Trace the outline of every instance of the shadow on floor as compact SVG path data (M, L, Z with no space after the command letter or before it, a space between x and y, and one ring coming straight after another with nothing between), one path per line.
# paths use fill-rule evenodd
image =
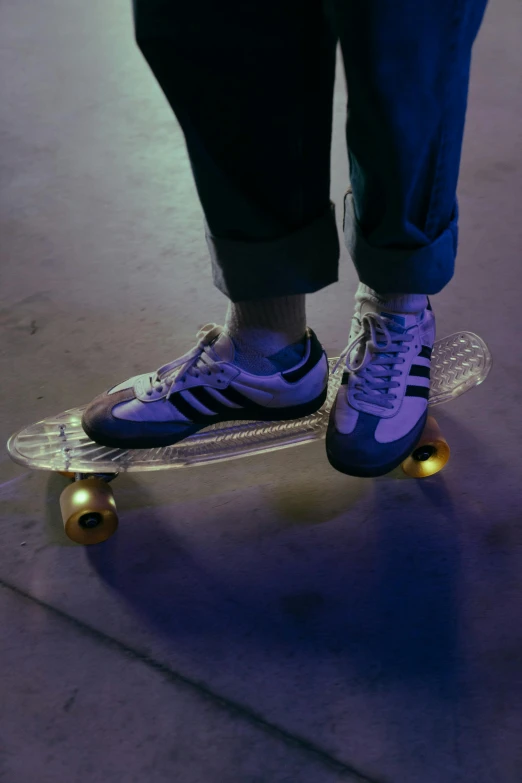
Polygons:
M350 478L321 506L321 475L315 486L288 481L271 487L273 517L265 510L263 518L255 518L257 510L228 503L212 507L189 540L177 525L168 524L174 507L156 507L142 485L133 487L130 475L126 477L128 503L119 503L126 529L104 544L85 549L87 558L102 580L131 606L144 622L175 643L183 637L203 638L221 634L229 647L279 649L286 654L293 649L318 659L327 654L349 659L365 680L378 682L384 671L392 680L432 682L439 689L452 691L458 666L458 624L462 555L468 530L490 529L487 495L471 505L465 492L455 492L454 473L471 467L457 454L447 471L426 480L372 482ZM456 421L445 420L454 444L465 445L465 454L481 454L480 473L494 477L495 492L502 495L502 482L509 483L509 477L490 453ZM51 538L66 541L48 502L48 527ZM61 477L51 476L48 491L55 496ZM447 487L451 467L453 492Z

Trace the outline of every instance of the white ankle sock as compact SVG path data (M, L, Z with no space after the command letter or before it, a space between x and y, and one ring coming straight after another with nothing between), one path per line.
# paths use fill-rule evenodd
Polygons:
M360 283L359 284L356 294L356 301L360 302L364 300L368 300L385 307L392 312L413 314L424 310L428 304L428 299L427 295L421 294L401 294L397 293L389 294L380 294L364 284Z
M236 347L235 363L244 369L261 374L270 374L295 365L305 352L299 351L300 345L293 350L294 345L304 338L306 329L306 294L237 302L229 301L224 330L232 339ZM267 359L280 353L275 364Z
M269 356L294 343L304 336L306 328L306 319L305 294L285 297L269 298L235 303L229 301L225 324L225 330L243 352L248 347L264 356Z

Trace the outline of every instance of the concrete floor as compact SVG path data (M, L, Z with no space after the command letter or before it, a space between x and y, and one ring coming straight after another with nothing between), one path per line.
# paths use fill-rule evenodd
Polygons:
M487 383L442 409L439 418L454 452L445 472L425 481L348 479L329 468L322 444L182 472L122 476L116 486L122 525L108 543L87 549L70 544L63 534L58 506L61 477L25 471L0 454L0 563L1 638L0 783L131 783L332 783L345 780L390 783L517 783L522 779L522 591L521 392L522 16L520 0L492 0L476 47L460 184L461 240L455 279L433 302L440 336L465 328L480 333L493 350L494 367ZM129 1L70 3L65 0L3 0L0 13L2 223L0 304L1 440L27 423L84 402L111 384L188 351L201 323L223 321L226 301L213 286L199 206L180 130L134 42ZM309 298L309 321L332 356L345 346L357 275L343 252L339 283ZM343 135L345 93L339 71L335 109L332 198L338 203L338 221L348 176Z

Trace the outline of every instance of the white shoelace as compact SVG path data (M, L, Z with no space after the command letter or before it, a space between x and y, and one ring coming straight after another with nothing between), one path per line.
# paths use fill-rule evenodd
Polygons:
M167 388L169 394L172 386L176 380L185 381L188 374L195 377L204 373L209 376L217 370L216 359L212 357L213 352L209 344L221 334L222 327L212 323L204 326L197 333L198 344L191 351L180 358L159 368L151 379L151 390L146 393L150 395L155 391L161 393ZM219 372L225 372L221 368Z
M353 353L366 341L365 355L360 363L350 362L349 357L346 361L346 369L357 377L354 399L388 409L393 409L393 402L397 396L389 390L401 386L394 379L402 374L401 370L395 369L395 365L404 363L405 359L397 354L407 353L409 349L406 343L414 339L413 334L406 332L399 326L394 324L391 330L386 324L390 322L378 314L370 312L363 316L361 324L362 332L343 352L334 368L334 373L342 361Z

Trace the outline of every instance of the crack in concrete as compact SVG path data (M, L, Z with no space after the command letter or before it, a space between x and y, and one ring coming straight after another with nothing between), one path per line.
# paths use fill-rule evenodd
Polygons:
M319 746L300 736L292 733L264 718L254 710L217 693L203 683L181 674L146 654L141 653L137 650L72 616L66 612L31 595L15 585L0 578L1 587L45 609L105 645L129 657L139 661L151 669L161 674L170 682L188 687L202 697L220 706L232 715L241 718L284 743L314 756L333 771L350 776L352 780L362 783L384 783L384 781L369 776L352 766L341 761Z

